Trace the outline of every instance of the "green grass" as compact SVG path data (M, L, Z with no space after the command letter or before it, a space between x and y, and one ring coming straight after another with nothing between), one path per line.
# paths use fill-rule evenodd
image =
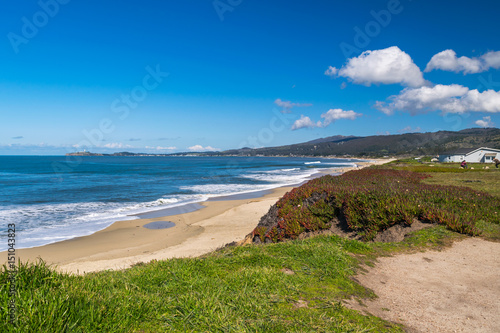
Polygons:
M495 168L494 164L474 163L469 163L469 168L465 169L461 168L459 163L420 163L413 160L397 160L381 166L371 167L378 169L383 169L404 170L429 174L432 178L426 178L423 182L429 184L453 186L463 186L471 188L478 191L482 191L498 197L500 197L500 168ZM490 169L485 169L487 167Z
M484 192L495 196L500 197L500 171L494 170L479 170L475 172L464 172L457 174L452 174L443 172L439 173L432 173L430 178L425 179L423 183L456 186L463 186L471 188L475 190Z
M389 168L399 170L405 170L429 174L430 177L421 182L432 185L439 185L465 187L491 195L500 198L500 169L495 168L494 164L484 164L476 163L470 164L468 169L464 169L460 168L459 163L416 163L410 160L398 160L378 168ZM482 214L476 214L476 218L475 225L483 238L494 241L500 241L500 225L496 223L492 223L487 219L483 218ZM489 166L489 170L484 168ZM460 189L456 192L460 193ZM483 215L487 215L486 211Z
M395 170L403 170L416 172L433 173L464 173L487 172L500 172L500 169L495 168L495 164L473 163L469 163L467 169L462 168L459 163L445 163L427 162L423 163L411 161L402 160L398 160L392 162L385 165L374 167L377 168L384 169L389 168ZM490 169L485 169L487 167Z
M96 273L83 276L71 276L54 272L41 262L36 265L21 265L17 280L17 292L18 322L15 328L8 323L6 308L8 300L6 271L1 273L1 299L3 315L0 331L35 332L165 332L398 332L402 329L372 316L364 316L341 305L341 299L355 295L361 297L371 297L375 296L351 280L359 261L356 255L368 255L376 251L371 245L339 238L324 236L300 241L223 249L204 258L192 259L175 259L139 265L125 271Z
M8 320L9 286L8 273L4 267L0 273L1 332L262 332L403 332L403 328L372 316L366 316L344 307L340 301L348 297L372 298L376 296L370 291L357 284L352 277L363 263L372 267L375 257L431 249L440 249L465 236L451 231L441 225L416 232L400 243L365 243L332 236L322 236L273 244L226 248L200 258L190 259L174 259L137 265L125 271L107 271L78 276L57 273L42 262L20 265L16 280L17 323L14 327ZM433 184L468 186L476 190L484 190L483 185L488 185L487 192L500 196L495 190L500 185L496 169L485 172L435 173L425 181ZM492 239L500 239L500 226L479 220L476 225Z
M491 169L489 170L483 170L475 172L466 172L458 174L442 173L432 173L430 178L424 179L424 183L432 184L458 186L470 188L474 190L484 192L496 197L500 199L500 171L497 169ZM494 241L500 241L500 224L492 223L488 219L484 218L482 214L477 214L476 226L480 232L483 238Z

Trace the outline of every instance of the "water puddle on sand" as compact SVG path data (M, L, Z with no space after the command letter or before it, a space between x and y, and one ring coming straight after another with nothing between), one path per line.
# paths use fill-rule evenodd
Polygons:
M147 224L146 223L143 227L150 229L165 229L170 228L175 226L175 223L168 221L154 221L156 222L151 222Z

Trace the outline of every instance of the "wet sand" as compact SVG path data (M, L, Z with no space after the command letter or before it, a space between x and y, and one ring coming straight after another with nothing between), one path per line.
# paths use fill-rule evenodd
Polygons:
M195 210L190 206L175 208L173 216L166 210L143 215L149 217L133 220L119 221L102 230L91 235L33 248L16 250L17 258L24 262L28 261L32 262L40 258L60 271L79 274L110 269L125 269L136 263L179 257L192 257L202 255L232 242L242 241L257 225L260 219L276 201L294 187L281 187L268 192L260 197L237 196L228 198L236 200L214 200L198 203L204 208ZM331 173L340 173L374 164L385 164L389 160L376 160L378 161L358 163L359 167L351 168L332 169ZM166 221L175 223L174 227L162 229L150 229L144 226L150 222ZM5 251L1 257L7 258Z

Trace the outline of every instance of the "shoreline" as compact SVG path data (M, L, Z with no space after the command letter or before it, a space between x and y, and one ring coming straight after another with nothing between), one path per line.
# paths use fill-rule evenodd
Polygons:
M254 229L261 217L276 201L294 187L283 187L274 190L269 194L257 199L249 199L206 202L200 203L204 208L195 211L173 215L153 218L117 221L108 227L93 234L37 247L16 250L17 258L24 262L35 262L39 257L49 264L56 266L57 271L79 274L110 269L116 270L128 268L137 263L179 257L195 257L215 250L233 241L240 241ZM142 227L146 224L158 221L169 221L175 223L174 227L166 229L149 229ZM247 223L251 221L256 223Z
M284 194L299 185L280 187L271 190L259 197L226 197L229 199L210 200L198 203L196 210L174 206L175 214L163 214L165 210L156 211L157 215L131 220L118 221L104 229L89 235L36 247L15 250L17 258L23 262L34 262L40 257L47 263L54 266L58 271L79 274L110 269L115 270L126 269L137 263L181 257L196 257L213 251L229 243L242 241L257 225L260 219ZM333 168L318 175L331 174L339 174L377 164L384 164L392 160L369 160L365 162L358 162L356 167ZM176 223L174 227L163 229L150 229L143 227L146 223L165 221ZM6 258L6 250L1 254Z
M293 188L298 187L313 179L318 178L327 174L335 175L339 175L350 170L354 170L367 163L374 164L371 162L376 160L363 160L363 162L352 163L357 165L357 167L326 168L311 175L301 182L292 184L282 185L278 187L231 194L226 194L210 197L203 201L198 201L186 203L176 206L158 209L129 215L141 219L149 219L159 217L164 217L193 212L205 208L203 205L204 202L223 201L231 201L243 199L257 199L271 193L275 190L284 187L288 187Z

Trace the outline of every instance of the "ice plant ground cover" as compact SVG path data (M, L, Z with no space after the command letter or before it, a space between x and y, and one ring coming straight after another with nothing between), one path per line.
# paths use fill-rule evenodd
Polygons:
M350 229L363 236L365 240L372 240L378 232L397 224L411 225L416 218L424 222L441 224L454 231L469 235L480 235L480 231L476 226L476 222L485 222L500 225L500 198L465 187L436 185L426 184L422 182L428 175L422 173L398 170L371 168L349 172L337 177L327 175L313 180L289 192L277 202L277 219L273 226L259 226L252 232L262 240L277 242L286 239L296 239L302 232L328 229L335 218L344 219Z
M366 243L334 236L323 236L287 242L224 248L199 258L172 259L141 264L123 271L106 271L78 276L59 273L41 262L19 264L16 283L17 320L15 326L9 323L8 308L10 300L8 291L10 287L9 274L5 266L0 271L0 302L2 310L0 332L163 332L224 331L279 332L404 332L403 328L375 317L363 315L342 305L342 300L351 297L376 297L373 293L359 285L352 277L359 268L359 264L371 265L376 257L395 253L420 251L426 249L440 249L465 236L451 231L442 224L416 232L399 243ZM491 188L500 186L499 169L485 172L437 173L440 177L426 178L424 182L433 181L439 184L463 184L481 190L487 183ZM475 191L468 191L461 187L451 187L453 196L464 205L478 205L476 200L494 203L478 209L480 214L498 205L499 195L494 198ZM497 217L487 219L482 215L477 215L475 227L484 233L484 225L489 226L491 238L500 239L500 230ZM425 175L416 174L403 190L419 185ZM389 173L395 187L404 185L397 173ZM310 199L304 202L309 206L322 194L312 191ZM377 185L375 179L366 184L366 188ZM327 182L328 178L313 182ZM470 198L463 193L477 195Z

